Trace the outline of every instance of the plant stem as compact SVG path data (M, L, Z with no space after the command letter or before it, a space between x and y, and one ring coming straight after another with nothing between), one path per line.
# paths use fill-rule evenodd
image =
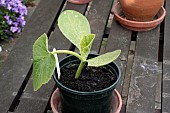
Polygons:
M50 53L55 54L61 54L61 53L73 55L81 60L81 62L84 62L83 58L77 53L72 51L66 50L57 50Z
M75 79L78 79L81 73L84 66L86 62L82 61L81 61L77 71L75 77Z
M61 54L61 53L74 55L76 57L80 59L80 61L81 61L76 73L75 78L76 79L78 79L86 62L87 61L83 59L80 55L75 52L67 50L57 50L50 53L55 54Z

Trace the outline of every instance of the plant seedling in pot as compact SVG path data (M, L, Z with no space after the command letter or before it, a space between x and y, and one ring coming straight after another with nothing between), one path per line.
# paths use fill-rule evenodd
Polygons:
M89 66L97 67L102 66L114 61L120 54L122 50L118 50L101 55L94 58L88 59L87 58L90 52L91 46L95 37L95 34L91 34L90 26L88 20L81 14L75 11L71 10L67 10L63 12L62 12L60 16L59 15L58 24L59 28L66 38L77 47L80 52L80 54L77 53L72 51L66 50L57 50L50 52L48 49L48 39L46 35L47 34L44 34L38 38L34 44L33 49L33 86L35 91L39 89L42 85L46 83L50 80L53 73L54 72L56 63L55 54L70 54L75 56L81 61L75 75L75 79L78 79L81 74L83 68L86 62Z
M48 38L46 34L41 35L34 44L33 49L33 86L35 91L39 89L42 85L46 83L50 80L52 75L54 72L58 59L55 54L68 54L73 55L67 57L61 61L60 61L61 70L62 69L71 65L69 69L73 67L75 68L72 64L77 64L76 70L73 75L73 83L75 81L81 80L82 76L84 76L84 69L91 67L105 67L105 70L112 75L116 75L116 80L108 86L98 90L87 91L81 90L81 91L70 88L62 84L63 83L58 80L62 80L65 74L61 71L61 78L59 73L58 76L54 75L54 78L59 89L61 95L61 103L62 113L110 113L112 104L112 95L113 91L117 84L120 78L120 70L118 66L113 62L120 54L122 50L118 50L100 55L94 55L90 54L90 50L95 36L96 35L91 33L90 26L88 21L85 16L75 11L71 10L67 10L62 12L58 19L58 25L60 30L67 39L79 50L79 54L75 52L67 50L54 50L50 52L48 49ZM78 66L77 65L78 62L80 62ZM57 65L58 69L60 68ZM96 68L99 69L101 68ZM92 77L94 76L89 76Z

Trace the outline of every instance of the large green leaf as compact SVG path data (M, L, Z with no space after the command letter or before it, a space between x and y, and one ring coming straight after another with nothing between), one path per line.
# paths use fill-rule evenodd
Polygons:
M55 68L55 59L54 55L49 52L48 49L48 39L46 35L47 34L43 34L43 35L39 37L36 41L33 46L33 86L35 91L39 89L42 85L46 83L50 80Z
M80 53L84 61L85 60L86 60L88 55L90 52L91 46L95 37L95 34L88 34L90 35L83 36L83 37L80 43Z
M111 52L98 56L94 58L90 59L87 60L88 64L88 66L92 66L97 67L105 65L111 63L113 61L120 55L121 51L122 50L118 50Z
M62 12L59 17L58 20L58 24L59 28L66 38L72 43L80 50L80 42L83 36L86 35L90 34L91 33L90 28L89 22L88 21L85 16L84 17L81 13L71 10L65 10L67 11Z

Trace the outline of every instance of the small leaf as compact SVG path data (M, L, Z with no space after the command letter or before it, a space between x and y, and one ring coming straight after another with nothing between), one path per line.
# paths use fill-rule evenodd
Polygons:
M63 12L62 12L59 17L58 20L58 24L59 28L66 38L72 43L80 50L80 41L81 41L83 36L91 33L90 28L89 22L88 21L85 16L78 12L71 10L67 10Z
M53 54L48 51L48 39L46 35L47 34L43 34L43 35L39 37L36 41L33 46L33 86L35 91L39 89L42 85L46 83L50 80L55 68L55 58Z
M80 53L84 61L85 60L86 60L88 55L90 52L91 46L95 37L95 34L88 34L90 35L83 36L83 37L80 43Z
M115 50L117 51L110 52L96 57L91 59L87 60L88 64L88 66L92 66L97 67L105 65L111 63L113 61L120 55L121 51L122 50Z

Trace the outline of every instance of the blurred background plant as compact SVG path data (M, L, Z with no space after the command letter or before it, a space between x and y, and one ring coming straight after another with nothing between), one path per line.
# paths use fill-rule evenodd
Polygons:
M35 6L35 5L34 1L36 0L23 0L23 5L24 3L27 7L31 6L31 7Z
M27 9L26 5L28 0L0 0L0 39L3 40L10 38L14 33L18 33L21 32L22 29L25 25L26 24L25 17L27 14Z
M12 33L10 30L10 28L11 26L9 25L4 17L6 14L11 15L13 15L13 17L17 16L18 18L20 14L20 17L25 17L24 18L20 18L25 20L28 21L36 8L41 0L0 0L0 69L2 65L6 60L8 56L13 49L13 48L18 40L20 39L21 33ZM6 9L11 6L12 6L13 9L14 7L15 6L10 5L6 5L9 4L9 2L13 4L18 4L15 7L19 7L18 8L23 6L26 14L27 13L28 10L28 12L27 16L23 15L24 16L21 16L21 13L17 13L13 11L12 12L12 8L11 10ZM10 31L7 33L4 31ZM21 29L23 28L22 26ZM27 11L26 10L27 7ZM11 16L10 18L12 18ZM7 17L8 19L8 16Z

